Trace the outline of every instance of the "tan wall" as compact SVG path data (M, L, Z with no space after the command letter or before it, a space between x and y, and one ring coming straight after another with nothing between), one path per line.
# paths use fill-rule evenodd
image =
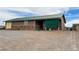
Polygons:
M74 24L72 28L74 29L72 30L78 30L79 32L79 24Z
M10 22L6 22L5 27L7 29L11 29L12 23Z

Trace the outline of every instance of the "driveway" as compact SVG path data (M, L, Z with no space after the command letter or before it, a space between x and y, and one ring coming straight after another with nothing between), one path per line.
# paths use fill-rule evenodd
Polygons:
M22 30L19 31L15 30L17 31L9 30L0 30L0 50L3 51L75 51L79 50L79 32L77 31L20 31Z

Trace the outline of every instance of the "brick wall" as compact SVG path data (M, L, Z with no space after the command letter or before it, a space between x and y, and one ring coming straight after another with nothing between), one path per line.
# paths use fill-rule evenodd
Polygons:
M12 22L12 29L21 30L35 30L35 21L24 21L26 22L22 21L20 22Z

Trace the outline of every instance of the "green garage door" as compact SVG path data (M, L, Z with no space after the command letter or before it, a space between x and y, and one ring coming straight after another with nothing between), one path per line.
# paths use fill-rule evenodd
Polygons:
M54 20L45 20L44 23L44 27L49 29L49 28L53 29L57 29L60 23L60 20L56 19L52 19Z

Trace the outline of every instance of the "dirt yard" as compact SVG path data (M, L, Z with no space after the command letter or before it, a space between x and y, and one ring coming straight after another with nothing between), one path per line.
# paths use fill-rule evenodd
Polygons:
M0 30L0 50L3 51L78 51L79 49L79 32L75 31L19 31L5 30Z

